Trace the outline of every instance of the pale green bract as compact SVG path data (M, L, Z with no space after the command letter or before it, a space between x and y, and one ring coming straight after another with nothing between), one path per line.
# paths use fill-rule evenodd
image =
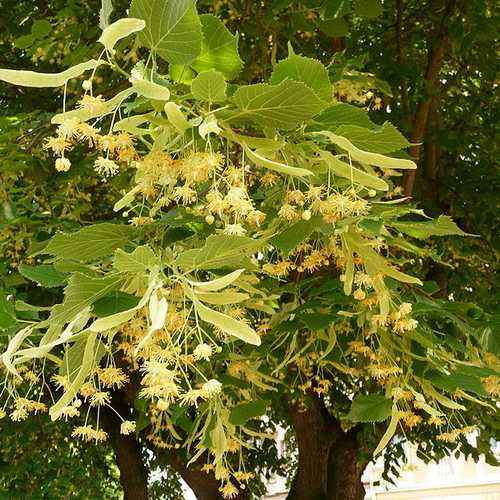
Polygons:
M102 61L90 60L89 61L78 64L60 73L39 73L31 71L21 70L0 69L0 80L19 86L43 88L52 87L60 87L65 85L70 79L78 77L88 70L93 70L103 63Z
M122 39L145 28L146 24L143 19L126 18L128 19L121 19L106 27L98 40L106 49L112 52L117 42Z

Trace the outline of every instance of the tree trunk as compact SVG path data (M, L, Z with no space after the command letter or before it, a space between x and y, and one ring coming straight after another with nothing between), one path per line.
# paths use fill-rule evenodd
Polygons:
M141 448L133 435L125 436L120 433L120 426L121 422L113 412L105 409L101 414L102 418L102 424L109 437L109 441L115 453L116 461L120 474L120 480L124 493L124 500L147 500L148 496L148 475L141 456ZM128 413L121 413L125 415ZM113 402L115 408L115 402Z
M348 432L343 431L339 422L329 414L322 401L317 396L312 396L309 406L302 410L295 405L291 407L290 412L293 426L296 436L299 451L297 472L286 500L363 500L365 492L361 480L361 476L366 465L359 462L358 457L359 446L357 440L357 430L353 429Z
M292 424L295 431L299 454L298 459L298 468L288 496L288 500L316 500L325 499L328 486L328 460L330 449L334 439L334 432L338 431L327 424L336 424L329 415L321 400L312 395L308 408L302 408L295 404L291 406L291 412Z
M340 436L330 451L329 459L328 494L327 498L330 500L363 500L365 496L365 490L361 478L367 463L361 463L358 458L359 445L357 439L357 431L353 429Z
M409 150L410 155L413 156L417 164L420 158L422 145L426 136L430 106L432 101L433 93L439 82L439 76L448 44L448 23L455 6L455 0L450 0L447 5L442 17L436 43L429 49L427 65L424 82L424 94L417 106L411 139L411 141L414 145ZM402 185L406 196L412 196L416 175L416 170L407 170L404 175Z
M182 460L178 458L174 451L168 454L167 459L172 468L176 471L189 486L192 490L198 500L220 500L223 498L219 490L219 484L213 475L213 472L208 474L198 469L192 468L188 468Z

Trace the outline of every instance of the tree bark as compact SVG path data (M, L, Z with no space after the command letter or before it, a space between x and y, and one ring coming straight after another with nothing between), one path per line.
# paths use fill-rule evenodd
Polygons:
M365 492L360 478L366 465L358 462L358 453L357 430L353 429L348 432L343 431L339 422L329 414L321 399L316 396L312 395L310 399L310 403L306 409L302 409L295 405L290 406L290 412L292 423L296 436L299 453L298 460L298 468L289 493L286 500L363 500Z
M396 34L397 56L398 65L402 68L405 63L405 57L403 41L403 19L404 5L403 0L396 0L396 11L395 28ZM401 77L401 103L403 111L403 125L406 131L410 130L411 122L411 113L409 96L408 94L407 81L406 77Z
M440 191L439 186L439 173L441 152L437 135L438 135L440 126L440 100L439 96L434 96L431 100L429 111L428 124L429 134L424 146L424 165L423 172L426 200L431 202L435 205L438 205Z
M190 487L198 500L220 500L223 498L219 490L219 483L215 478L212 472L208 474L196 468L188 468L185 464L173 451L168 457L168 461L171 466L182 478Z
M287 499L292 500L314 500L325 499L328 486L328 459L331 447L337 432L336 423L328 413L319 397L311 396L308 408L302 408L295 404L290 406L290 413L298 447L298 468Z
M365 496L365 490L361 478L367 463L360 462L358 458L359 447L356 428L345 433L341 433L330 452L329 461L328 493L327 498L333 500L363 500Z
M450 16L454 9L455 1L451 0L447 5L441 20L436 42L430 49L428 53L428 59L424 82L424 94L418 104L415 116L411 141L414 145L409 150L410 155L413 156L418 165L420 157L422 144L425 138L428 122L429 111L432 99L432 93L428 89L435 89L438 83L439 75L443 62L444 57L448 44L448 29L447 25ZM402 184L405 196L411 196L413 192L416 175L416 170L407 170L404 175Z
M101 414L103 428L107 433L116 458L116 463L120 472L120 480L124 493L124 500L147 500L148 496L148 474L141 456L141 448L133 435L125 436L120 433L120 426L121 422L115 414L110 410L104 409ZM114 408L118 407L114 401L113 401Z

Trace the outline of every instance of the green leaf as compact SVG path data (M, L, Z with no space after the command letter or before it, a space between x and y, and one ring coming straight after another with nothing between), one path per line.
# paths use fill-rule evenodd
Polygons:
M344 10L344 0L326 0L323 6L324 11L323 16L325 19L334 18L341 14Z
M392 414L392 401L379 394L372 394L368 395L357 395L352 402L350 410L347 416L347 419L353 422L380 422L385 420Z
M315 125L311 128L316 129L329 130L334 132L342 125L353 125L370 129L376 126L372 123L366 110L346 103L339 103L328 107L315 117L313 121Z
M456 390L460 390L472 392L480 396L488 397L488 394L484 388L480 380L480 377L464 372L459 369L450 374L446 375L437 371L425 372L425 379L431 382L434 386L453 394Z
M335 133L346 138L359 149L382 154L394 152L408 147L410 144L404 136L398 131L396 127L389 122L385 122L381 128L371 130L354 125L343 125L337 128Z
M70 79L78 77L86 71L94 69L102 63L102 61L90 60L76 65L60 73L39 73L31 71L4 69L0 69L0 80L15 85L20 86L41 88L48 87L59 87L65 85Z
M31 28L31 33L34 37L38 39L46 37L52 30L52 25L48 20L42 19L35 20Z
M292 129L302 122L309 119L318 113L324 108L324 104L309 87L303 83L290 80L285 80L278 85L258 84L243 86L239 87L232 99L234 103L240 111L237 117L244 116L262 125L284 129Z
M119 291L114 291L94 302L93 309L94 314L98 317L105 317L134 308L139 302L141 298Z
M177 257L176 264L180 267L187 270L207 270L227 267L231 268L254 267L248 256L263 246L265 242L261 240L255 240L247 237L219 234L209 236L202 248L189 250L184 252Z
M201 23L197 13L195 0L133 0L130 9L130 16L146 21L146 27L139 35L139 41L169 63L176 64L189 64L200 54L202 35Z
M109 51L113 51L115 44L120 40L136 32L142 31L145 27L145 23L143 19L125 18L119 20L108 26L104 29L98 41Z
M184 114L176 103L172 102L167 102L164 107L164 110L167 116L168 121L182 134L188 129L192 127L191 123L189 122Z
M15 326L16 322L15 307L13 302L7 300L7 296L4 291L0 291L0 329L7 329L11 327Z
M72 320L84 309L88 307L101 298L120 287L123 282L123 277L119 275L113 275L102 278L93 278L76 272L70 279L64 291L64 300L62 304L58 304L54 306L49 319L49 323L59 324L63 324Z
M277 235L271 240L272 244L282 251L285 256L289 254L292 250L309 238L313 232L317 231L322 232L329 229L330 225L324 222L321 216L314 216L308 221L303 220L296 222Z
M383 12L383 8L381 0L354 0L354 9L357 15L370 19L380 16Z
M271 85L276 85L287 79L298 81L303 83L313 90L320 99L327 101L331 101L333 94L333 90L326 67L318 60L297 55L293 51L289 44L289 56L276 65L271 76L270 81Z
M116 250L113 263L114 268L121 272L138 273L150 271L159 264L158 259L151 248L147 245L137 247L132 253L127 253L120 249Z
M349 31L349 25L342 16L337 18L327 19L319 22L318 26L321 31L327 35L334 37L343 37L347 35Z
M236 78L242 69L243 64L239 56L238 49L238 37L230 32L219 18L210 14L205 14L200 16L202 25L203 37L200 54L190 66L198 72L206 71L212 69L219 71L229 80Z
M199 73L194 79L191 85L191 89L194 97L200 100L210 102L218 102L226 100L226 91L227 85L224 78L224 75L218 71L214 70L210 70Z
M233 425L237 426L240 425L244 425L248 421L252 419L257 418L265 414L266 410L269 405L269 401L264 400L260 399L260 400L253 401L239 404L232 409L229 418L229 422Z
M110 255L117 248L125 245L129 240L133 232L132 228L128 226L108 223L103 223L86 227L74 233L58 233L48 243L43 252L62 258L85 262L94 260L98 258Z
M204 305L195 299L195 308L200 318L204 321L215 326L228 335L233 336L250 344L258 346L261 344L261 338L254 330L245 323L232 317L209 308Z
M13 46L22 50L26 49L32 46L35 41L35 37L34 36L30 34L31 35L24 35L15 39Z
M468 233L463 232L449 216L441 215L437 219L428 221L416 222L392 222L389 224L399 231L415 238L424 239L433 236L438 236L453 235L466 236Z
M18 270L22 275L30 280L35 282L46 288L56 287L61 286L67 282L66 275L58 271L51 265L45 265L31 266L23 264L18 266Z

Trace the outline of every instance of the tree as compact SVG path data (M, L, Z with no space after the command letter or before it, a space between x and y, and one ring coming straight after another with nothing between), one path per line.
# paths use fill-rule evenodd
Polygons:
M47 409L53 420L80 415L85 419L72 429L73 438L112 444L126 498L147 498L149 473L157 467L174 469L200 498L249 498L263 493L262 475L290 467L277 456L271 437L277 424L292 428L298 455L288 498L363 498L361 472L373 456L385 450L388 473L401 457L401 438L416 442L426 460L459 450L493 459L487 443L494 434L495 399L498 395L498 354L494 316L478 307L436 298L432 272L427 265L414 266L415 258L441 260L422 240L434 236L465 236L449 217L426 218L422 211L398 198L397 177L417 166L403 151L411 145L389 121L379 125L356 102L380 107L382 99L372 91L389 92L388 86L342 55L330 65L298 54L295 43L272 46L270 67L257 65L243 78L237 39L215 15L197 14L193 3L133 0L128 18L110 24L102 4L100 47L75 56L73 68L57 75L0 70L0 79L17 86L63 88L64 111L52 117L56 135L45 138L44 147L56 156L51 186L76 178L89 192L86 208L96 224L80 224L80 214L70 209L74 223L55 234L38 234L32 262L18 267L20 275L55 292L42 298L11 278L9 293L32 303L2 298L2 327L11 339L2 357L7 374L5 391L11 419L20 420ZM329 11L309 5L309 19L337 29L349 9ZM355 13L371 16L378 2L354 2ZM474 427L481 431L475 448L464 437ZM416 108L416 117L431 110L426 96ZM30 221L29 194L17 201ZM40 374L41 384L31 385L27 373ZM72 79L83 80L82 96ZM305 50L317 50L313 36ZM255 52L264 60L269 46ZM246 85L264 76L268 82ZM266 29L255 15L257 29ZM25 180L14 178L13 187Z

